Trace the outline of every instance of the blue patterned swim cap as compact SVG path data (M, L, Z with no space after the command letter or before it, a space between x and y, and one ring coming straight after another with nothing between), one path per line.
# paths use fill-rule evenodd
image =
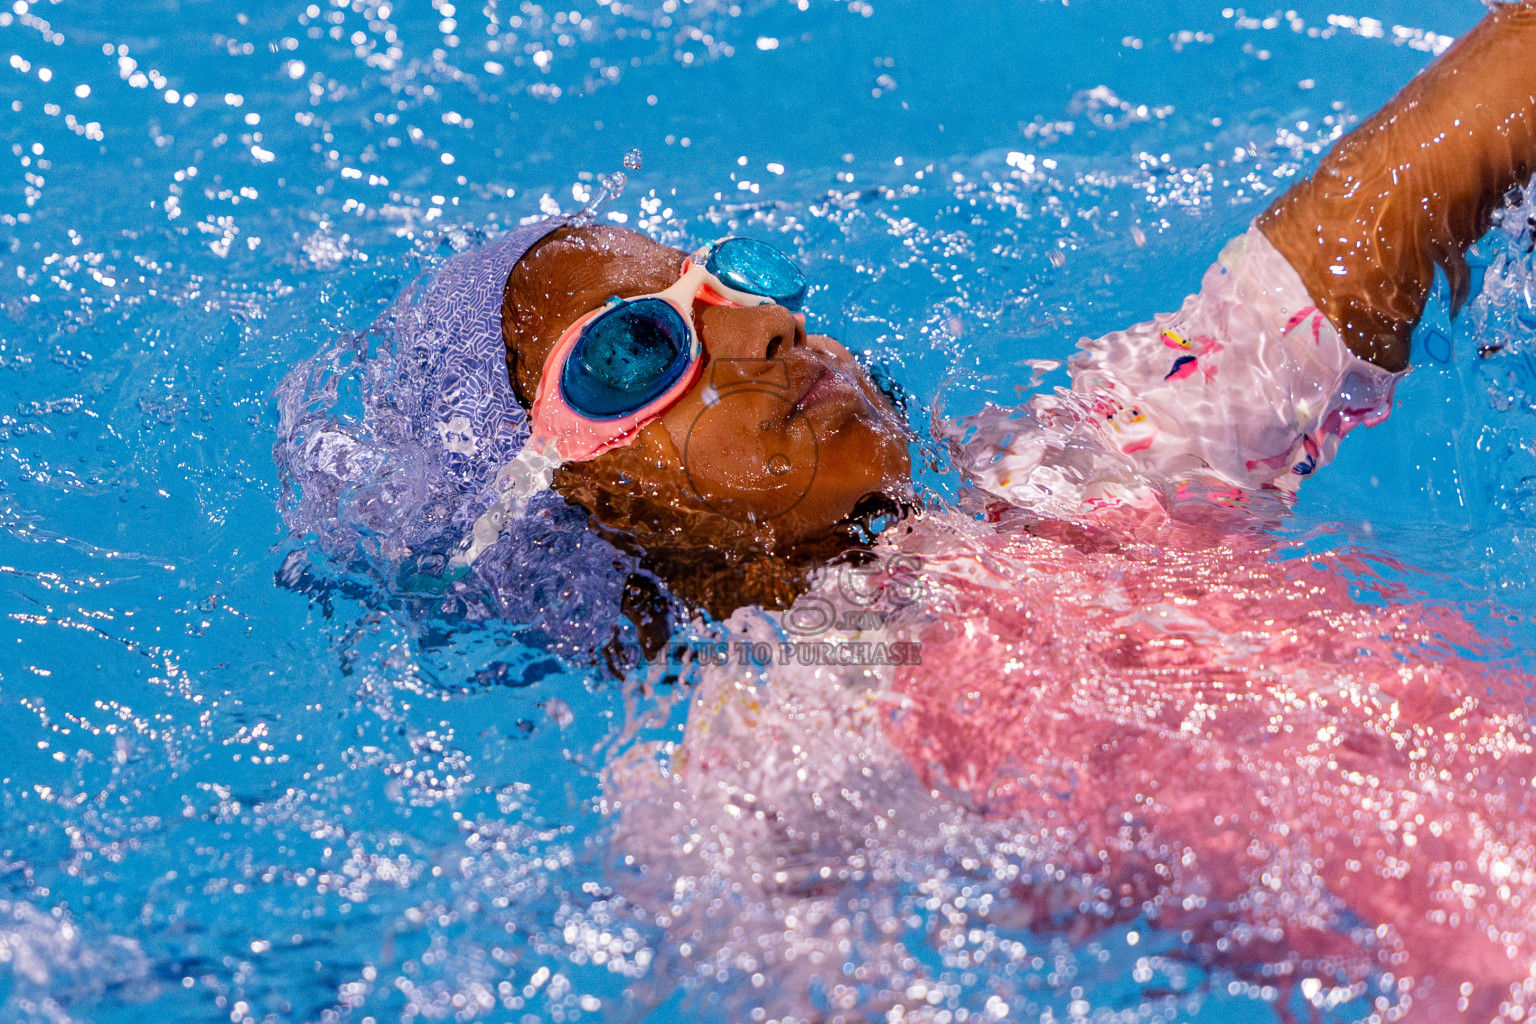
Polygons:
M598 650L615 636L624 581L636 562L586 528L586 514L551 493L540 496L475 563L469 576L448 583L441 568L492 501L495 473L522 449L528 422L509 381L501 323L505 286L516 261L566 220L551 218L517 228L490 242L458 253L422 273L367 330L340 338L290 371L277 391L280 420L275 455L283 481L282 514L304 557L321 556L320 575L369 580L382 596L407 596L415 606L439 616L511 620L538 634L537 645L575 655ZM344 412L341 394L360 399L361 412Z

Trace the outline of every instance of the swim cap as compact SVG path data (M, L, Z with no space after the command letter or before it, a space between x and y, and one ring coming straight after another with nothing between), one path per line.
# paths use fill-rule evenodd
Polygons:
M552 496L540 499L539 512L509 525L492 551L477 560L473 580L443 580L449 558L499 493L498 474L525 446L528 419L510 384L500 320L506 281L519 259L567 220L549 217L442 260L405 287L386 311L365 331L325 338L316 356L293 367L278 389L279 435L274 454L285 484L281 512L295 540L321 561L312 567L351 586L366 578L384 595L413 594L420 615L473 617L494 614L535 632L540 649L550 645L579 658L604 646L618 629L623 583L637 563L584 526L585 513Z

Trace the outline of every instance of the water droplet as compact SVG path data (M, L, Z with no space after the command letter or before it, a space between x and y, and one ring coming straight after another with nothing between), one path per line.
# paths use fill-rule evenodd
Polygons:
M784 454L776 454L769 459L768 464L769 471L772 475L781 477L787 474L791 469L790 461Z
M624 157L622 163L624 168L629 171L639 171L642 167L642 153L637 147L629 151Z
M582 226L594 222L604 207L621 196L627 183L627 175L622 171L616 171L611 174L597 174L599 188L597 192L570 221L574 226ZM573 195L577 194L574 187Z

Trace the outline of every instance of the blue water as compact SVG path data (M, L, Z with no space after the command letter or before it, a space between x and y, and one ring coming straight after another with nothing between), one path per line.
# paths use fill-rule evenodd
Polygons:
M699 241L728 226L783 235L812 278L811 320L905 383L921 431L937 396L950 414L1017 397L1035 359L1065 357L1075 340L1175 307L1216 252L1342 128L1376 107L1484 10L1472 0L1359 0L1245 14L1212 2L841 0L446 4L53 0L0 14L0 663L0 1016L7 1020L682 1020L711 1012L649 952L656 937L608 897L604 870L614 856L597 773L624 743L625 688L600 672L552 661L514 687L476 677L517 642L497 625L460 637L425 630L366 588L279 586L277 571L302 544L280 521L273 392L289 366L374 317L421 266L546 206L573 209L631 147L645 159L607 215L672 242ZM1429 595L1487 608L1519 636L1532 603L1536 380L1518 343L1483 361L1468 325L1433 311L1395 418L1350 440L1286 526L1301 547L1360 543L1419 567L1412 584ZM1273 1020L1268 1003L1240 985L1177 1002L1150 1000L1111 968L1095 990L1039 982L1104 1019ZM977 968L944 996L958 1021L1018 980ZM588 928L610 928L619 952L595 964ZM929 467L923 482L953 495L953 476Z

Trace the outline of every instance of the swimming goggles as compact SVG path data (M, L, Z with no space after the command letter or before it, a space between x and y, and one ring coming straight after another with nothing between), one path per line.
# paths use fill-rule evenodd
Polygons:
M547 358L530 415L531 436L518 456L499 470L494 484L500 497L476 522L471 536L452 563L465 569L498 538L502 529L525 508L529 499L549 487L555 468L564 463L587 461L627 444L684 396L699 378L705 355L694 322L693 303L743 307L777 304L796 310L808 291L805 276L786 255L764 242L731 236L705 246L685 260L679 279L664 291L627 299L615 298L579 318L563 332Z

